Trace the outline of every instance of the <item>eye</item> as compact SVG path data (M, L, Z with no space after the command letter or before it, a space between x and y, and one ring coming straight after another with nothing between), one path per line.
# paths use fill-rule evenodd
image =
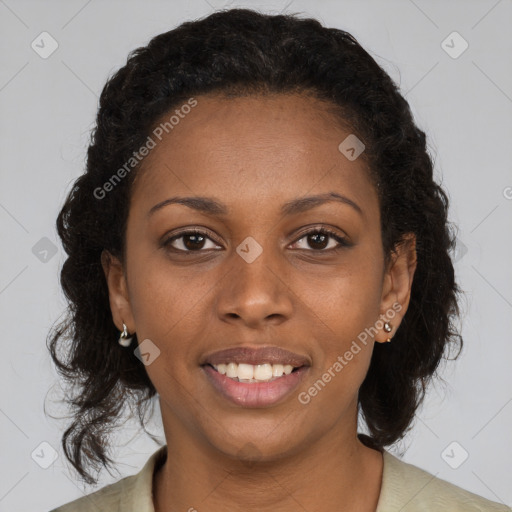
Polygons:
M209 250L219 246L214 243L214 247L204 247L207 240L213 243L212 239L208 234L200 230L194 230L190 230L179 233L164 241L162 246L169 247L176 252L199 252L203 249ZM179 243L177 245L182 247L177 247L173 245L174 241Z
M162 243L163 247L170 247L172 251L184 253L201 252L204 250L217 250L220 246L213 242L212 237L207 233L200 230L194 229L181 232L169 238ZM324 227L311 229L301 234L301 237L293 244L297 244L305 239L309 245L316 252L325 252L336 251L343 247L349 247L351 244L343 237L334 231ZM326 246L326 242L330 239L336 242L333 247ZM208 240L212 243L214 247L204 247Z
M347 239L338 234L334 231L324 227L323 227L310 230L302 234L300 238L294 243L296 244L304 240L317 252L329 252L338 250L343 247L348 247L351 245L347 240ZM335 241L334 246L329 247L328 240L331 239Z

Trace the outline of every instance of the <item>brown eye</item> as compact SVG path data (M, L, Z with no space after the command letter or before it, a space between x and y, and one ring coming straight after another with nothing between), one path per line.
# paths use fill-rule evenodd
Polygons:
M183 245L189 250L202 249L205 243L206 238L201 235L193 233L195 234L190 234L184 235L179 238L183 238Z
M330 236L324 233L313 233L308 235L307 234L307 239L309 246L315 249L325 249L328 244Z
M204 247L207 241L213 242L207 234L201 231L190 230L175 235L164 242L164 246L169 246L173 250L179 252L199 252L204 249L206 250L220 247L213 243L213 247Z
M350 244L345 238L330 230L325 228L318 228L302 234L302 236L294 243L296 244L304 240L307 246L318 252L328 252L332 250L337 250L343 247L348 247ZM332 247L329 247L329 241L333 241Z

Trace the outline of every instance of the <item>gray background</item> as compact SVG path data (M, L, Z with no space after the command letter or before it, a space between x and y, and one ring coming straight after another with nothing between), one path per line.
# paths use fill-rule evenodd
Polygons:
M54 228L55 218L72 181L82 172L89 133L92 128L99 94L108 76L125 63L128 52L185 20L200 17L222 7L238 5L259 8L267 12L300 12L352 33L400 85L413 110L418 124L426 131L438 174L451 197L451 220L459 225L456 271L465 295L462 324L466 347L459 361L442 365L442 379L431 390L410 434L391 451L405 451L403 458L433 474L490 499L512 505L511 465L512 393L510 363L512 359L512 241L512 104L511 37L512 5L511 0L451 1L402 0L390 1L322 1L228 2L224 0L166 1L48 1L0 0L2 59L0 68L1 150L0 224L1 228L0 304L2 333L0 424L0 511L44 511L94 490L79 484L64 459L59 440L67 421L54 419L44 414L43 403L54 417L64 413L58 401L63 395L44 343L48 330L65 306L57 275L65 257ZM129 422L119 436L116 451L120 474L104 473L98 488L138 470L157 446ZM59 43L56 51L44 60L31 46L45 30ZM446 37L456 30L470 46L458 58L453 58L464 46L459 36ZM158 416L151 431L160 433ZM52 449L59 456L50 466ZM50 48L50 39L45 39L45 52Z

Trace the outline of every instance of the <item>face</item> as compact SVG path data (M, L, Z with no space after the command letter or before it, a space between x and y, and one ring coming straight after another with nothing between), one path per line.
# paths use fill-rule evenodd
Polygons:
M123 321L149 354L146 370L158 393L166 435L184 436L209 450L231 456L273 459L297 452L335 430L355 437L358 390L366 375L375 341L382 342L394 334L407 307L414 268L413 251L399 253L387 268L384 264L378 198L361 157L351 161L337 148L351 132L340 127L321 101L297 95L251 96L232 100L206 94L196 98L197 105L155 144L133 186L126 234L126 259L123 265L114 258L103 258L114 321L120 329ZM393 327L390 334L382 328L386 317ZM204 201L182 199L200 196ZM258 382L238 381L253 378Z

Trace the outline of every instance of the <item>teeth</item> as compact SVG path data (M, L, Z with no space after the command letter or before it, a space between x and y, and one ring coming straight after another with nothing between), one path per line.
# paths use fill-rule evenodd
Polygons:
M273 376L273 369L271 364L264 364L260 365L254 366L254 372L253 378L260 381L266 381L272 378ZM249 366L251 365L246 365Z
M231 378L238 377L238 365L235 363L228 363L227 366L226 375Z
M284 366L280 364L274 364L276 365L272 365L272 374L274 377L278 377L282 375L284 372Z
M237 375L240 380L246 380L253 379L254 377L254 367L253 365L245 364L238 364L238 375Z
M269 381L284 375L289 375L295 367L291 365L273 364L265 363L267 364L254 365L242 363L229 363L225 364L212 365L218 372L231 378L236 379L242 382L262 382Z

